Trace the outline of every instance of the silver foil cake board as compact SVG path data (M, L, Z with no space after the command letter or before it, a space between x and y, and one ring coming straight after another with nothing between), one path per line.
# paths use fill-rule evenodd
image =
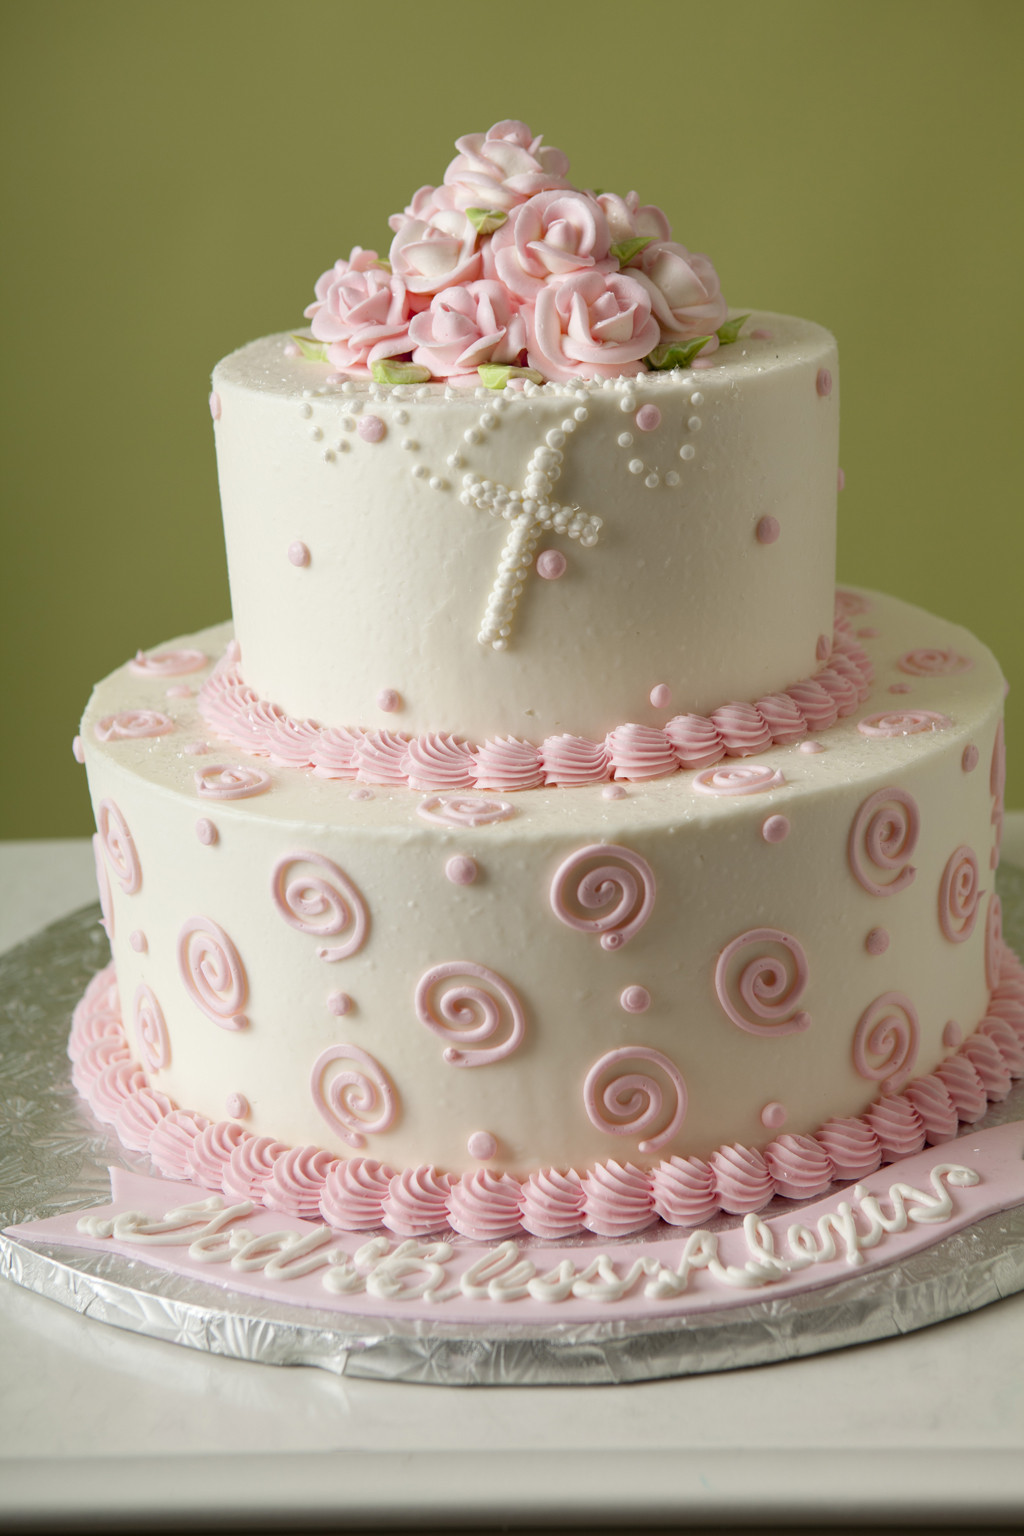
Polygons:
M253 1297L118 1253L0 1234L0 1272L20 1285L98 1321L205 1351L266 1364L305 1364L368 1379L460 1385L610 1384L660 1379L792 1359L889 1337L969 1312L1024 1289L1024 1205L1015 1205L950 1232L938 1242L867 1274L848 1269L841 1280L789 1295L753 1294L751 1301L680 1316L615 1313L558 1321L508 1321L508 1308L483 1322L410 1315L365 1315L291 1304L273 1295ZM66 1044L70 1015L90 976L108 960L108 949L95 906L62 920L0 957L0 1222L4 1228L106 1205L110 1199L110 1167L148 1175L148 1160L126 1152L92 1117L71 1086ZM1024 936L1024 871L1005 866L999 875L1006 939L1020 952ZM1024 1084L960 1139L969 1165L968 1140L979 1132L1024 1119ZM651 1255L677 1250L687 1234L657 1225L640 1240ZM575 1243L581 1267L590 1249L617 1257L622 1249L608 1240L586 1238ZM709 1224L728 1241L741 1219L721 1217ZM796 1202L775 1202L765 1215L784 1209L790 1221L801 1218ZM882 1170L886 1184L899 1175L897 1165ZM956 1142L941 1155L961 1155Z

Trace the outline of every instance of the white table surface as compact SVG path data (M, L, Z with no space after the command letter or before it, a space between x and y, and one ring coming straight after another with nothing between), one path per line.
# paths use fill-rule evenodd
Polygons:
M953 1520L983 1526L1024 1515L1024 1292L970 1315L893 1340L781 1364L641 1385L581 1388L448 1388L348 1380L316 1369L268 1367L209 1355L100 1325L9 1283L0 1283L0 1505L8 1521L99 1522L159 1513L211 1527L240 1519L249 1530L269 1516L285 1529L317 1516L333 1516L334 1528L548 1522L636 1530L671 1518L680 1527L720 1523L920 1521L933 1530ZM91 848L84 840L0 844L0 950L94 899ZM1008 816L1006 854L1024 865L1024 812Z

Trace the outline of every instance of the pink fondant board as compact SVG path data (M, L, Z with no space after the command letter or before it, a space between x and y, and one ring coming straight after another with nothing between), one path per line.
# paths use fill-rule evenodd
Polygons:
M122 1231L130 1231L129 1211L147 1222L159 1222L171 1211L212 1197L196 1186L111 1168L110 1204L10 1227L7 1234L19 1240L109 1251L244 1295L348 1315L424 1318L433 1322L542 1324L681 1317L788 1297L897 1263L990 1214L1024 1203L1024 1120L961 1137L890 1165L811 1204L768 1218L748 1218L745 1227L624 1241L588 1237L583 1243L539 1246L528 1241L484 1244L457 1237L447 1246L430 1237L409 1244L391 1234L336 1234L319 1225L257 1208L230 1221L212 1241L223 1256L211 1262L194 1258L188 1250L197 1230L164 1233L159 1243L126 1236L98 1236L79 1231L79 1222L122 1219ZM312 1249L312 1273L271 1279L259 1268L242 1272L232 1267L226 1234L242 1228L253 1237L323 1235L323 1247ZM885 1223L897 1226L903 1209L903 1230L883 1230L875 1245L861 1249L837 1236L835 1255L787 1274L786 1263L794 1259L794 1223L813 1235L812 1249L819 1250L831 1216L862 1238L870 1229L872 1196ZM604 1300L586 1287L562 1300L540 1300L530 1293L506 1299L500 1292L551 1276L565 1263L577 1280L600 1256L603 1267L590 1280L612 1296ZM718 1264L689 1270L679 1282L681 1260L702 1247ZM357 1289L338 1294L324 1287L325 1275L355 1274ZM436 1290L429 1299L415 1293L428 1271ZM345 1264L363 1250L358 1265ZM780 1263L763 1262L772 1252Z

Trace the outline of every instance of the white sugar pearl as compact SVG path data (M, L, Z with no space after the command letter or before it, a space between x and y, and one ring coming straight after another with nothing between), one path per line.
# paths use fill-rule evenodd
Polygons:
M632 459L629 463L628 467L630 472L635 475L639 475L643 472L644 466L643 461L639 459Z
M691 460L695 454L695 450L691 444L686 444L680 448L679 453L680 458L684 460Z
M632 434L628 432L623 432L617 437L617 442L620 447L625 448L632 446L633 440Z

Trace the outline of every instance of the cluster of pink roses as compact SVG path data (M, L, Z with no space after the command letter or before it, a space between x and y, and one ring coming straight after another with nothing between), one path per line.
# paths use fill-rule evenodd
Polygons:
M375 363L401 359L432 377L458 384L478 384L477 368L486 365L528 366L550 380L630 376L647 371L649 355L657 348L706 337L702 354L715 350L727 310L712 263L673 241L666 215L655 205L640 206L637 193L593 195L570 186L567 158L518 121L509 120L459 140L440 187L421 187L405 210L389 219L394 235L387 260L359 247L318 279L315 302L304 311L329 363L351 377L369 377Z

